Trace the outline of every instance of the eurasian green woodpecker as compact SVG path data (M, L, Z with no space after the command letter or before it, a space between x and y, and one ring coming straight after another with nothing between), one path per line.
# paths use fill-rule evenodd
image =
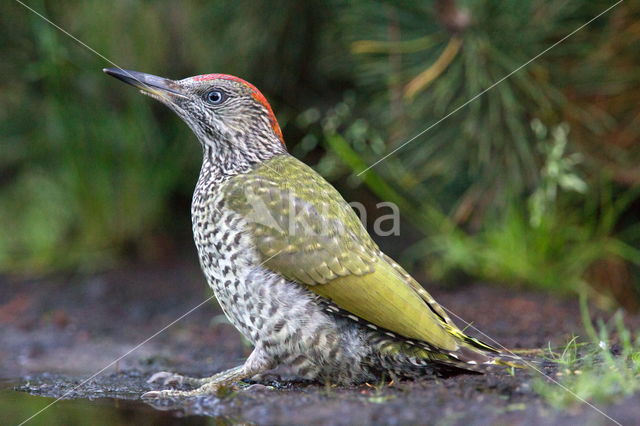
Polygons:
M411 378L482 370L486 364L497 364L505 356L492 347L466 335L454 324L445 311L403 268L379 249L349 205L333 187L313 170L288 153L276 118L266 99L256 87L240 78L221 74L210 74L175 80L119 69L104 69L106 73L134 86L172 109L195 133L203 149L203 161L191 208L194 238L203 272L221 307L232 324L254 345L253 351L243 365L202 380L163 372L151 376L151 381L163 380L165 385L178 382L196 386L192 391L167 390L148 392L143 397L156 398L199 395L213 392L220 386L275 370L288 377L344 385L390 378Z

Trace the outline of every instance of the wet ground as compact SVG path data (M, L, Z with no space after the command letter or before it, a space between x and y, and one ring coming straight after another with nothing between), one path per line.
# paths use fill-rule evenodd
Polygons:
M30 418L28 424L212 424L241 423L272 424L438 424L442 425L495 424L607 424L611 422L588 405L580 404L561 412L547 405L532 389L532 380L540 374L529 370L496 370L484 375L465 375L444 379L338 388L306 383L284 384L274 381L229 394L193 399L172 405L150 406L139 399L140 393L160 387L145 382L155 371L168 370L200 377L240 364L250 351L234 328L227 323L213 299L177 321L173 322L210 296L196 264L177 264L170 267L140 266L91 277L20 281L3 278L0 283L0 424L18 424ZM432 289L433 295L448 308L509 348L538 348L565 343L572 335L583 332L576 300L561 300L539 293L478 284L454 289ZM640 395L600 408L621 424L640 424ZM552 364L540 367L548 374L555 374Z

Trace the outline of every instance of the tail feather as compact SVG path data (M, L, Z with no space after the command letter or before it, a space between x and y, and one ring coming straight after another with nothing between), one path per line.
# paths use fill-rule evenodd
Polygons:
M526 368L529 361L520 356L489 347L485 344L473 338L468 338L471 340L465 342L457 351L448 353L451 357L471 368L475 371L483 369L490 365L494 365L506 367L521 368Z
M487 367L493 365L498 366L518 368L525 368L531 362L520 356L497 349L479 340L464 334L459 331L455 334L460 340L460 347L454 351L443 351L432 347L427 344L421 344L422 348L430 353L424 357L434 361L461 369L481 373L486 371ZM434 351L439 352L442 356L437 358L432 355Z
M465 371L479 373L485 373L488 367L493 365L518 368L526 368L528 363L525 359L517 355L507 353L467 335L456 326L444 313L443 319L440 325L448 331L458 342L458 348L448 351L424 341L407 338L377 326L357 317L328 300L322 297L318 297L318 302L326 306L327 312L333 315L338 315L367 327L367 332L372 333L369 337L369 343L376 348L380 355L388 360L391 364L402 365L410 364L421 368L440 366L449 371ZM430 306L436 306L441 309L434 300Z
M454 351L444 351L422 342L409 341L397 342L386 347L385 353L400 355L399 360L407 360L413 365L432 369L441 373L446 376L458 374L463 372L483 374L489 371L494 367L502 367L525 368L528 363L525 359L519 356L505 353L474 339L469 342L461 340L459 348Z

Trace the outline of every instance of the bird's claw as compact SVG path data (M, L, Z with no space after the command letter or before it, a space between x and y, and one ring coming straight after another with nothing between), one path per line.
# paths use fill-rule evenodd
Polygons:
M262 385L264 384L254 383L256 384L252 384L242 387L240 387L237 389L246 392L254 392L259 391L257 392L274 390L276 388L272 386Z
M162 393L167 391L150 391L146 392L141 395L141 399L159 399L162 397Z
M150 391L146 392L141 395L141 399L148 400L160 400L175 399L193 396L191 392L187 391L171 390L160 390L156 391Z
M190 383L197 379L192 378L183 376L178 374L164 371L153 374L147 381L147 383L153 383L160 382L164 385L171 386L177 386L181 385L185 383Z
M148 391L141 395L141 398L147 400L167 400L203 396L221 396L217 394L221 389L225 389L225 385L218 383L208 383L194 390L186 391L176 390L172 389L168 390ZM228 388L236 390L237 388L233 386L228 386Z

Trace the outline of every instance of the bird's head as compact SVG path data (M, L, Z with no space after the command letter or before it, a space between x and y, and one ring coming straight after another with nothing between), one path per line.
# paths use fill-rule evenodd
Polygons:
M108 67L104 72L138 88L142 93L152 97L168 106L187 123L207 150L212 150L214 155L233 152L248 162L256 162L286 151L282 134L275 116L267 100L255 86L237 77L223 74L209 74L191 77L180 80L173 80L139 72Z

